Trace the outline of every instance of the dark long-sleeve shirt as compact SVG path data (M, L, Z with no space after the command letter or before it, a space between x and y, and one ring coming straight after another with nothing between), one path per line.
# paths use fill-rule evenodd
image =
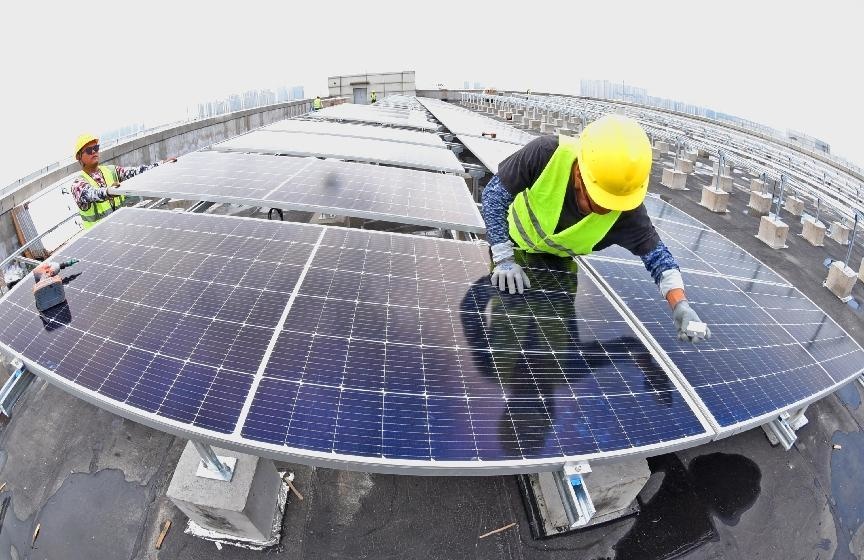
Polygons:
M499 164L498 172L487 185L483 192L481 212L487 227L487 239L491 246L509 240L507 212L516 195L532 186L542 173L558 146L558 136L541 136L531 142ZM605 237L594 247L598 251L613 245L619 245L640 257L657 284L665 270L678 269L677 263L655 229L644 205L640 204L636 209L623 212ZM559 232L570 227L585 217L576 204L575 186L572 176L555 232Z

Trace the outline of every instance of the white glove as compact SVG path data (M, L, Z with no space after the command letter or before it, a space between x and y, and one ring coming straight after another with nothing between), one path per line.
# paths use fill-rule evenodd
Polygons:
M498 263L494 268L491 277L491 283L497 286L500 291L508 290L511 295L517 293L522 294L525 288L530 288L530 281L520 265L516 264L512 258Z
M677 303L673 311L673 319L677 332L679 341L689 341L695 343L710 339L711 335L710 329L706 325L706 330L704 336L700 335L693 335L688 333L688 326L690 322L701 322L697 314L690 306L686 299Z

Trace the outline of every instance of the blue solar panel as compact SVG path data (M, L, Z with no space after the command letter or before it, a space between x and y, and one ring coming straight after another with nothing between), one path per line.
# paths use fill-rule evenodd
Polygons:
M123 405L178 422L223 433L232 432L268 342L321 229L315 227L248 220L219 218L125 209L53 258L75 257L81 261L64 275L73 277L66 286L67 303L40 316L36 311L28 279L0 302L0 339L13 351L70 382Z
M713 338L698 345L677 341L669 307L658 297L656 285L640 265L590 258L590 263L632 311L669 356L722 427L727 427L788 408L819 393L823 393L864 372L864 351L824 313L794 287L767 283L753 282L710 274L690 274L685 276L687 295L702 319L710 325Z
M350 230L329 229L318 247L265 370L242 431L244 438L298 449L370 457L447 461L516 460L582 455L658 444L705 433L702 425L656 361L591 280L570 260L536 256L526 263L534 288L523 295L500 294L488 282L488 250L482 245Z
M658 199L646 198L645 204L655 228L676 259L683 270L703 272L776 283L787 284L781 277L744 250L716 232L668 204ZM594 255L639 262L639 259L621 247L613 246Z

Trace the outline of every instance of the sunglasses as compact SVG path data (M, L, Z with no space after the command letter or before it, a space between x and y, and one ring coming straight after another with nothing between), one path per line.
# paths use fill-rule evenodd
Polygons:
M97 143L96 145L83 148L82 152L87 154L88 155L92 155L99 152L100 147Z

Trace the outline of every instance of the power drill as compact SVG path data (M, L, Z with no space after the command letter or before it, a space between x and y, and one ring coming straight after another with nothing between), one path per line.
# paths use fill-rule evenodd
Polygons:
M60 304L66 301L63 280L57 275L61 270L79 262L77 259L71 258L66 261L60 263L52 261L46 261L42 263L34 269L33 274L35 283L33 289L37 309L41 312Z

